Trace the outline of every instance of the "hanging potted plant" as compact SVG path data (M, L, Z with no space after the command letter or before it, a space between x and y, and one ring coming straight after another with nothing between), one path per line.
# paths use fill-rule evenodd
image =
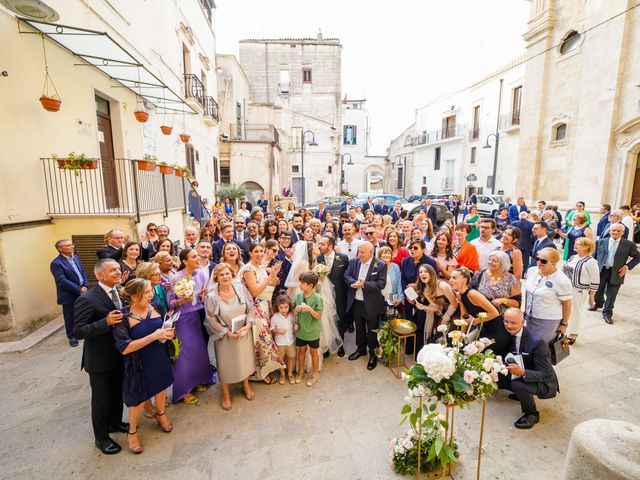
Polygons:
M160 162L159 165L159 169L161 174L169 175L173 175L175 170L174 167L165 162Z
M49 73L44 40L44 35L42 35L44 61L45 65L45 77L43 89L43 92L39 100L42 106L46 111L53 112L59 111L61 105L61 101L56 88L55 87ZM51 86L52 91L48 90Z
M166 135L170 135L172 132L172 126L165 125L161 125L160 128L163 134Z
M138 170L145 171L155 171L157 158L156 156L145 154L142 160L136 160Z
M66 170L73 170L77 177L79 174L79 170L94 170L98 168L98 159L87 158L84 154L77 154L74 152L70 152L66 158L59 158L54 153L50 157L57 162L59 169Z
M163 110L163 116L162 123L160 127L161 130L164 135L170 135L172 132L173 127L166 121L166 110ZM166 103L165 95L165 91L163 88L163 109Z
M189 134L183 133L182 133L179 135L182 142L187 143L189 142L190 138L191 138Z
M144 123L148 120L149 116L149 114L146 109L142 100L139 97L136 105L136 109L134 111L134 115L137 121Z

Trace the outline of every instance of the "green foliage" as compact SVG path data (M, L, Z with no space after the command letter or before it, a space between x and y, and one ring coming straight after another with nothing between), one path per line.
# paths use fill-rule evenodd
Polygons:
M157 162L157 156L146 154L145 154L143 158L143 160L151 162Z
M390 326L390 322L385 321L379 329L372 331L376 332L379 345L375 352L376 356L383 361L383 364L387 367L397 362L398 356L398 346L397 337L393 334Z
M216 195L220 199L229 198L233 202L238 199L246 195L246 190L243 188L235 185L229 184L221 185L217 187Z

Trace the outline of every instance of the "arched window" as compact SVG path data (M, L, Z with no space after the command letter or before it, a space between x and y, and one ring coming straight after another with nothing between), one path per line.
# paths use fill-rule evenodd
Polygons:
M561 141L566 139L567 129L567 124L565 123L560 123L554 127L554 131L553 138L554 141Z
M563 55L576 49L581 39L581 34L573 30L572 29L565 37L560 47L560 53Z

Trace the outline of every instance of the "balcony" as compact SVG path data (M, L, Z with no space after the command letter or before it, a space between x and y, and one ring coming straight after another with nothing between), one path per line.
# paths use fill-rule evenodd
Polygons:
M282 96L288 97L289 96L291 91L291 87L290 83L279 83L278 86L279 95Z
M230 141L264 142L274 143L275 145L279 145L279 134L276 128L271 124L243 124L239 126L236 124L230 124L229 130L230 134Z
M199 113L204 113L205 109L205 90L204 86L198 77L194 74L184 74L185 94L187 104Z
M44 180L49 216L135 216L139 222L141 213L163 212L167 217L169 209L187 209L187 193L191 187L186 177L160 174L158 169L152 172L139 170L135 160L122 158L106 159L95 159L94 169L67 170L60 168L60 159L42 158Z
M442 186L442 190L453 190L454 188L454 178L450 177L452 178L442 178L441 181Z
M520 110L514 110L506 114L500 115L500 120L499 124L500 126L500 130L506 131L510 131L518 129L520 125Z
M412 146L418 146L442 142L442 141L458 139L464 135L465 124L457 124L439 130L425 131L412 139Z
M209 96L204 96L204 106L203 119L204 123L211 127L216 126L219 120L219 108L217 103L214 98Z

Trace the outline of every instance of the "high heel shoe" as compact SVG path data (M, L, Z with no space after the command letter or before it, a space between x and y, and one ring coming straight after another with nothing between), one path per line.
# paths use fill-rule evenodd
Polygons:
M169 422L167 426L162 425L159 418L163 416L165 416L165 412L161 413L156 413L154 416L157 422L160 427L165 433L169 433L171 432L173 427L171 423Z
M141 454L143 451L144 450L142 446L138 443L132 447L130 445L129 450L134 454ZM137 431L137 428L135 432L128 432L128 435L136 435L138 430Z

